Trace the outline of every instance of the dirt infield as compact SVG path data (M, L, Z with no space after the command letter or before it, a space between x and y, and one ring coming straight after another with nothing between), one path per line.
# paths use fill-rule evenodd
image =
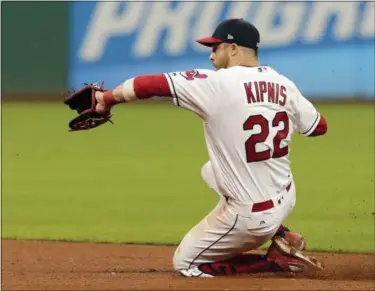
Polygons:
M2 290L9 290L175 290L341 290L375 290L375 263L373 254L337 254L325 253L315 254L326 266L326 272L299 274L255 274L244 276L223 277L214 279L184 278L172 271L171 260L175 247L81 243L2 240Z

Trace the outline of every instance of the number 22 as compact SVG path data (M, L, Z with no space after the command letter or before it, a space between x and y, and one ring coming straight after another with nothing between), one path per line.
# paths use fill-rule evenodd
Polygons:
M262 115L253 115L248 118L243 125L243 130L251 130L255 125L259 125L261 129L260 133L254 134L245 142L245 146L247 161L248 163L267 160L271 158L279 158L284 156L288 154L289 150L288 146L280 147L281 141L287 137L289 132L289 119L287 113L284 111L276 113L272 121L272 127L276 127L283 122L284 128L279 130L275 136L273 140L273 145L274 151L271 157L271 148L263 151L257 152L255 147L257 143L261 143L265 141L269 135L269 121Z

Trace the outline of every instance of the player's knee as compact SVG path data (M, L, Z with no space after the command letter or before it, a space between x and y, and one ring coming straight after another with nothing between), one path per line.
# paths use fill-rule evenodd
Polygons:
M179 271L186 269L188 269L189 265L186 260L185 260L181 254L180 248L177 248L174 254L173 261L173 266L174 270Z
M182 263L181 265L181 260L179 256L174 255L173 260L173 269L177 271L181 270L182 269L181 267Z

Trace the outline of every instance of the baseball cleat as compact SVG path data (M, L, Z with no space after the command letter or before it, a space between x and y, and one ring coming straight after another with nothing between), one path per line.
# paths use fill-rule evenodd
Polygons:
M300 272L307 270L308 264L301 260L295 257L289 255L285 255L284 253L280 251L278 247L277 248L274 241L271 246L269 248L265 257L265 258L268 262L272 263L272 268L275 272L282 271L297 273Z
M197 267L196 266L189 269L184 269L179 271L179 273L185 277L189 277L204 278L214 278L214 276L203 272Z
M299 259L300 260L313 267L316 269L320 270L324 270L323 266L316 258L308 256L298 249L289 243L288 240L282 237L278 236L276 236L273 240L274 244L280 252L284 255Z
M297 273L305 271L307 267L306 263L301 260L295 258L284 256L280 256L280 255L274 258L270 257L266 259L272 263L272 267L274 271L283 271Z

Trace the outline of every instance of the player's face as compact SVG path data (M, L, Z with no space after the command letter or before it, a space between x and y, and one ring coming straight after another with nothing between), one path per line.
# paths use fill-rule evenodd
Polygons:
M218 70L218 69L227 68L228 63L229 59L229 55L227 49L226 44L223 43L212 47L212 51L209 57L209 58L212 62L213 66Z

